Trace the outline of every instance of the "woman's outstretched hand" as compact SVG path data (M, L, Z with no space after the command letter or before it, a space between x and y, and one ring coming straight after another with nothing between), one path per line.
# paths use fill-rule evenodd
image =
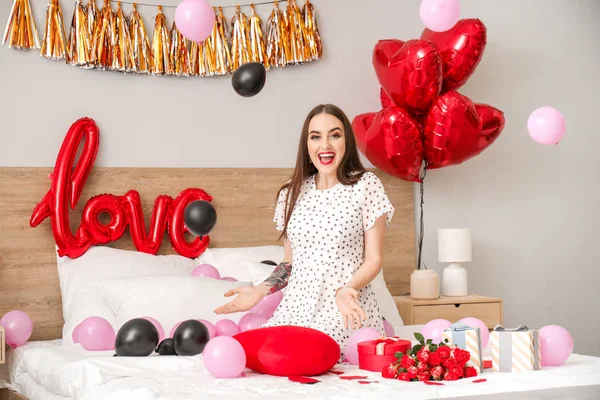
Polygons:
M215 314L227 314L247 311L253 308L261 300L263 296L257 288L253 286L241 286L239 287L228 291L223 295L226 297L230 297L237 294L237 297L230 302L214 310Z
M336 304L341 314L346 328L350 327L353 329L357 329L362 327L362 322L366 320L366 314L358 302L359 293L354 289L347 287L343 287L337 291L335 298L336 300Z

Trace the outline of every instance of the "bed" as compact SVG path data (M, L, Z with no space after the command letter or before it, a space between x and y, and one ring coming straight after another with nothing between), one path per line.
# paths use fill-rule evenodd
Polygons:
M278 258L282 253L272 221L277 189L290 175L291 169L183 169L93 168L80 200L71 214L72 232L78 227L85 200L100 193L123 194L132 189L139 191L147 222L157 195L167 194L174 197L189 186L204 189L211 195L218 215L217 225L211 233L209 249L196 259L185 258L175 253L166 235L156 256L136 251L128 231L121 239L102 246L95 246L78 259L58 258L49 220L33 229L28 225L32 209L49 189L49 168L0 168L0 316L13 308L27 312L34 322L33 335L28 343L7 353L5 396L12 399L176 399L207 398L234 399L251 398L320 399L399 398L447 398L511 393L511 398L599 398L600 359L574 354L564 366L529 373L513 374L484 372L487 382L476 384L467 380L436 386L382 379L381 375L346 365L338 367L347 375L358 375L366 377L348 382L335 374L320 375L318 384L304 385L284 378L261 375L247 370L242 378L221 380L213 378L203 366L202 355L190 357L165 357L154 354L143 358L115 358L112 351L96 352L86 351L71 339L76 324L87 314L103 315L118 327L128 318L155 310L163 317L166 333L176 320L189 316L184 311L172 312L173 304L156 305L130 300L136 296L143 299L157 279L186 280L197 263L212 263L223 276L233 276L240 282L259 282L270 269L259 261ZM409 292L409 278L415 263L414 217L412 184L373 170L382 180L397 213L386 231L384 270L374 283L382 311L400 337L411 339L420 326L405 326L391 297ZM203 293L222 293L222 284L196 281L189 288L190 297L197 291L195 285L203 285ZM202 311L210 310L216 300L202 300ZM208 320L217 318L206 314Z

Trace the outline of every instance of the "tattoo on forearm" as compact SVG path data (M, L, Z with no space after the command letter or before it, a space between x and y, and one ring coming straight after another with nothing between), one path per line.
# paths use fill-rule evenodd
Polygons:
M292 265L288 262L282 262L277 266L269 277L264 282L272 286L269 290L269 293L274 293L285 288L288 284L289 277L291 273Z

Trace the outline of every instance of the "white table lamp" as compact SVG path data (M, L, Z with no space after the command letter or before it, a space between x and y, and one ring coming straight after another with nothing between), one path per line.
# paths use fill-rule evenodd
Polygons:
M442 287L442 294L445 296L466 296L468 293L467 276L467 270L461 266L461 263L470 262L472 258L471 234L470 229L438 229L438 258L440 262L444 262L451 263L443 270Z

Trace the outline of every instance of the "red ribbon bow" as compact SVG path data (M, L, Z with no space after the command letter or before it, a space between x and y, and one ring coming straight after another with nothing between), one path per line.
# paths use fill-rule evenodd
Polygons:
M382 355L386 354L384 349L386 344L392 344L399 341L401 339L397 336L393 337L380 336L379 338L375 340L375 354L378 355Z

